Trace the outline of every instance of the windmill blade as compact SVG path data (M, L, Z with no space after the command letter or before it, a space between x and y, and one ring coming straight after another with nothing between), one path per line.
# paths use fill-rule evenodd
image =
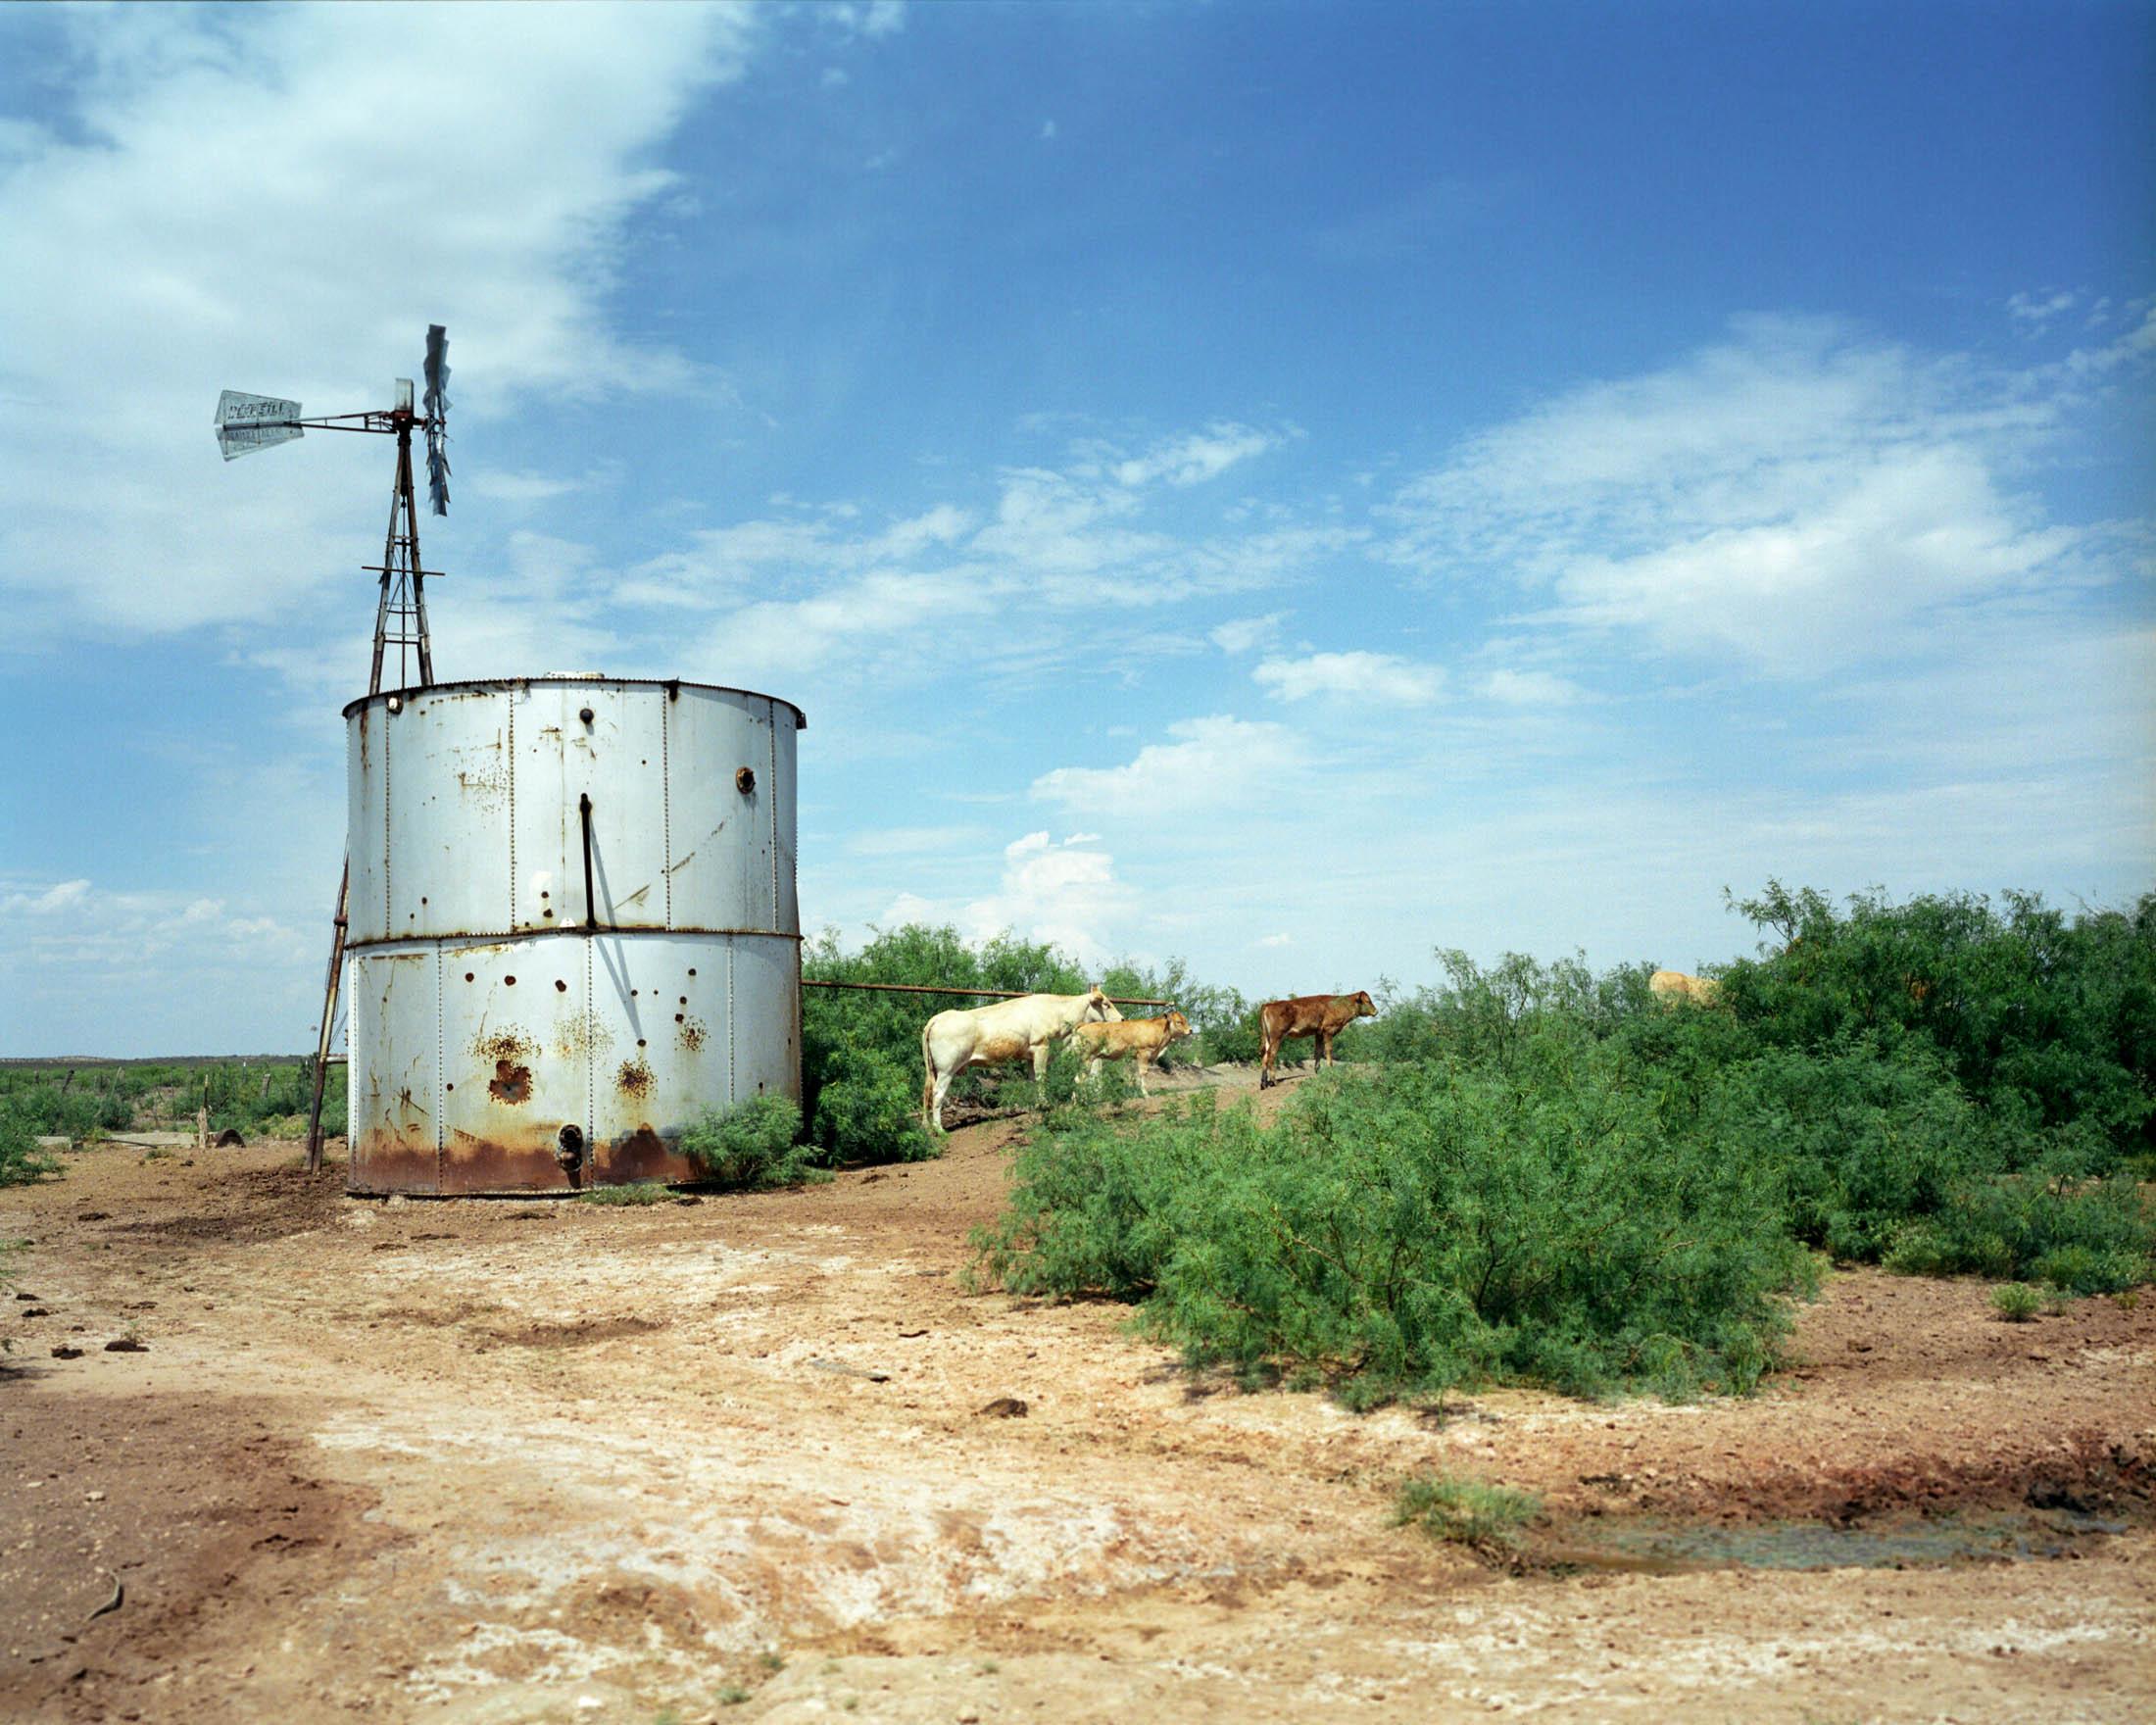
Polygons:
M430 427L427 440L427 463L432 513L436 516L446 516L449 502L448 479L451 470L442 440L442 433Z
M428 329L424 371L426 383L423 405L426 422L429 488L433 515L446 517L449 498L447 482L451 468L446 454L446 419L450 404L447 389L450 370L447 361L447 339L445 326L433 323Z
M304 436L299 420L301 403L226 389L220 393L215 422L220 451L226 461Z

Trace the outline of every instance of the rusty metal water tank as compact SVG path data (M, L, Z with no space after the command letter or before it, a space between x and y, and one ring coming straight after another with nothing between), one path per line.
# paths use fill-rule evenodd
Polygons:
M795 860L798 708L767 695L708 685L566 675L443 684L371 696L348 706L350 1189L356 1192L494 1193L548 1191L639 1179L693 1179L675 1140L701 1110L769 1093L800 1099L800 941Z

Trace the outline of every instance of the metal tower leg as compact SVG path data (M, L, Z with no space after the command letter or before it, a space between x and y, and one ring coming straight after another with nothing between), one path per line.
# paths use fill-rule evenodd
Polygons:
M318 1028L307 1145L307 1171L314 1175L321 1171L324 1136L321 1121L327 1063L341 983L341 971L348 922L349 856L341 875L333 926L333 940L324 993L324 1004Z

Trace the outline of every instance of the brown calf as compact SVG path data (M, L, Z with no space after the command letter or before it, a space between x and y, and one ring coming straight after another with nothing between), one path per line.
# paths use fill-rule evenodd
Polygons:
M1273 1084L1273 1069L1281 1044L1289 1038L1314 1036L1318 1060L1327 1065L1333 1064L1332 1042L1335 1034L1360 1016L1375 1016L1377 1010L1369 994L1365 991L1349 995L1298 997L1264 1004L1260 1010L1261 1051L1260 1088Z

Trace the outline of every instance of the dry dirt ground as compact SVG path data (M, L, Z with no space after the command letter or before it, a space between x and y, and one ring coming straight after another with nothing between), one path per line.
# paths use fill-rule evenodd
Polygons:
M14 1719L595 1721L1428 1720L1528 1714L1590 1720L2147 1720L2156 1716L2156 1302L2090 1301L2023 1327L1996 1321L1982 1285L1840 1274L1800 1322L1801 1363L1748 1402L1591 1405L1521 1391L1355 1417L1316 1395L1251 1394L1188 1374L1106 1305L1053 1306L963 1289L967 1231L997 1211L1019 1120L988 1120L956 1133L941 1162L857 1173L807 1191L628 1208L519 1201L361 1202L300 1176L291 1145L163 1157L112 1145L70 1155L65 1178L0 1194L0 1238L25 1239L0 1328L0 1717ZM1507 1569L1389 1523L1397 1482L1418 1469L1466 1474L1544 1494L1537 1565ZM1732 1568L1711 1538L1768 1532L1791 1516L1853 1526L1852 1560L1941 1530L1978 1553L1912 1567ZM1704 1527L1698 1562L1613 1557L1609 1530ZM2047 1542L2064 1554L2015 1562L1983 1552L2012 1538ZM2080 1509L2124 1532L2059 1533Z

